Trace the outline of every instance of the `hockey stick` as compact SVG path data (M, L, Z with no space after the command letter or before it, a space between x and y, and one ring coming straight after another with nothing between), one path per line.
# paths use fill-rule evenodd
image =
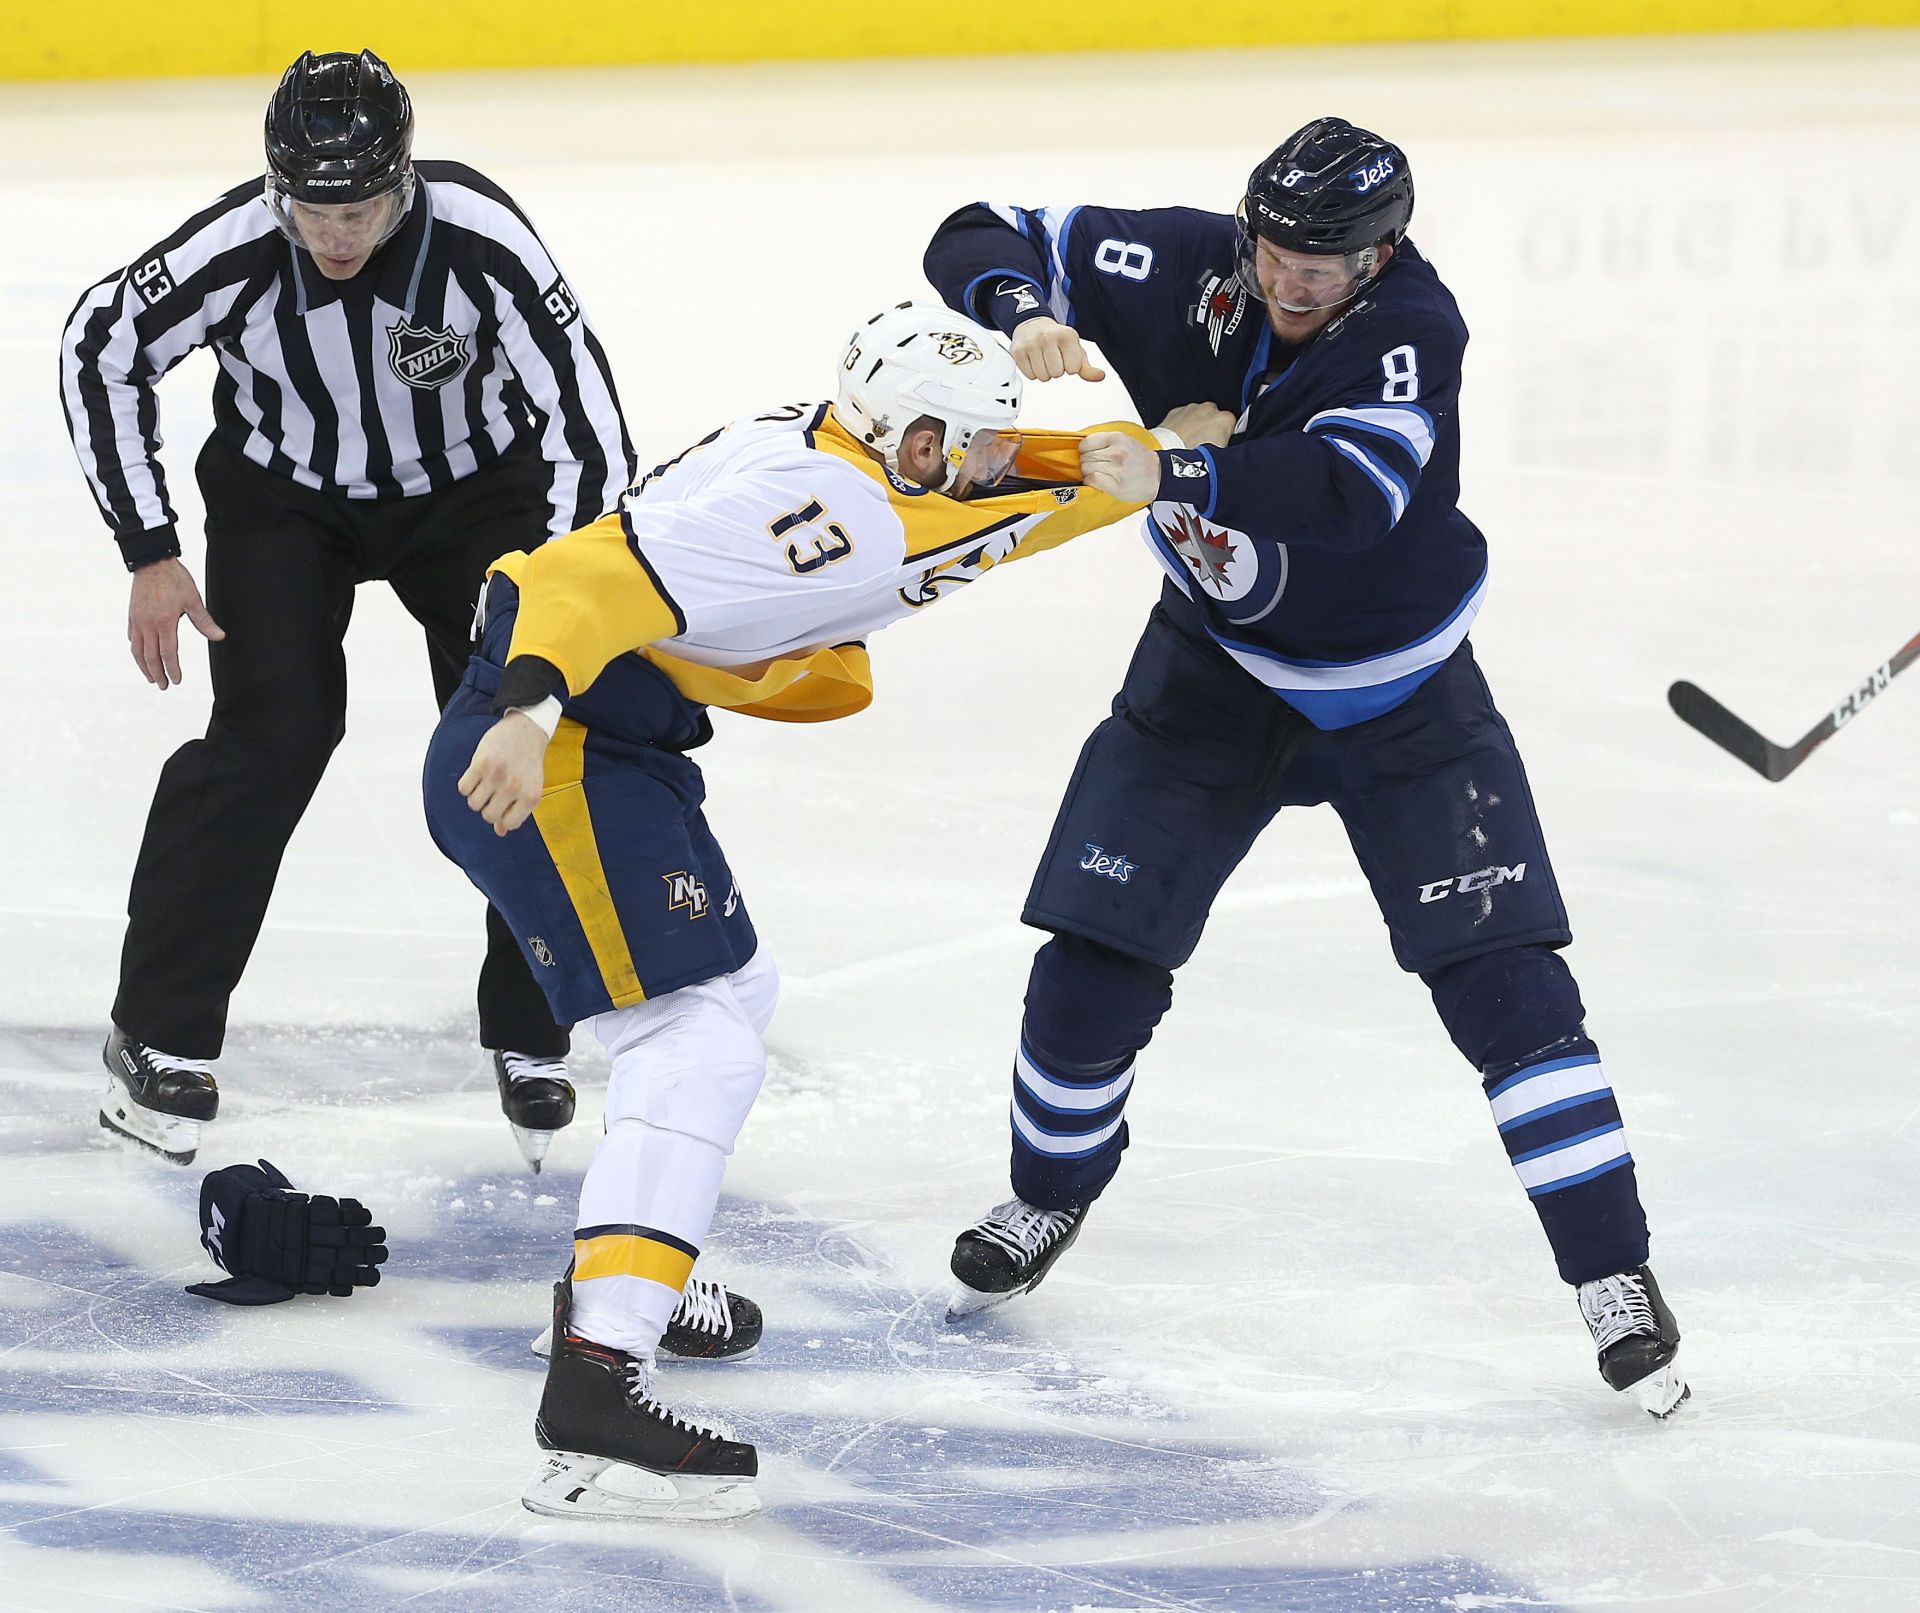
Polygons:
M1682 720L1768 780L1777 783L1801 765L1811 753L1860 713L1902 671L1920 657L1920 635L1916 635L1843 697L1827 715L1790 748L1775 745L1698 686L1685 680L1673 683L1668 692L1669 705Z

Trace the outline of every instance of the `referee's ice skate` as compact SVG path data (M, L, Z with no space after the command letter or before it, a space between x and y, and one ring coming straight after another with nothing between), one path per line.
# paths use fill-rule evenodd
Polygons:
M1595 1341L1600 1375L1617 1391L1633 1390L1641 1405L1654 1417L1666 1418L1690 1397L1691 1392L1676 1363L1680 1334L1675 1317L1665 1303L1650 1270L1645 1266L1579 1285L1578 1303Z
M1040 1209L1016 1197L994 1208L957 1238L949 1266L960 1285L948 1303L948 1322L1004 1302L1034 1289L1075 1239L1088 1209L1085 1205L1063 1210Z
M103 1061L111 1079L98 1116L101 1129L182 1166L192 1163L198 1150L202 1123L214 1119L220 1098L209 1060L179 1057L158 1051L131 1038L115 1026L103 1048Z
M502 1108L525 1160L537 1175L555 1133L571 1123L575 1115L576 1095L563 1060L542 1058L511 1051L494 1051L493 1061Z
M729 1291L722 1283L695 1277L690 1279L659 1343L660 1353L686 1360L745 1360L755 1353L763 1331L762 1309L749 1298ZM550 1359L553 1335L551 1326L532 1341L532 1353L542 1360Z
M584 1339L569 1330L571 1284L557 1284L553 1351L535 1427L537 1442L550 1454L522 1494L525 1509L552 1517L658 1521L725 1521L757 1512L757 1453L752 1445L734 1440L724 1427L706 1425L663 1404L655 1392L650 1360Z

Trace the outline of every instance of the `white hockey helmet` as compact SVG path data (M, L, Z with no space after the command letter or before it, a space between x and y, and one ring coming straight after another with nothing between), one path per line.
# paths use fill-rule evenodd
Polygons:
M1006 471L1018 446L1014 432L1022 401L1022 377L1004 341L992 331L939 305L905 302L877 314L853 331L843 357L835 412L845 429L880 453L889 469L899 474L898 451L907 428L924 415L943 421L942 456L950 471L948 486L962 492L969 484L990 484Z

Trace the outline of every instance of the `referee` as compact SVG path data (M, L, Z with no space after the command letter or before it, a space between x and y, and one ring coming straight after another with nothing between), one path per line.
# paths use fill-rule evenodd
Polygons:
M588 524L614 505L635 470L609 365L568 284L512 198L475 171L454 162L413 162L411 101L383 60L365 52L304 55L285 72L266 113L267 176L238 186L79 299L62 336L61 394L76 451L133 579L127 627L134 661L158 689L181 681L178 630L183 615L208 641L214 707L205 736L181 746L162 769L132 881L100 1124L180 1163L189 1163L219 1100L211 1065L221 1052L229 1002L259 933L284 849L345 730L345 637L357 583L384 578L425 633L437 699L444 705L465 670L474 604L486 566L499 555ZM555 1025L511 930L489 909L478 1015L509 1119L550 1129L571 1119L567 1028ZM195 465L206 508L205 599L185 566L161 467L154 383L192 349L215 351L214 429Z

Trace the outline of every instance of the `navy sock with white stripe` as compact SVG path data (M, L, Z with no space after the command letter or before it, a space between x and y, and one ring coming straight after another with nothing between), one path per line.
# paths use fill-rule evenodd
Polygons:
M1579 990L1559 953L1538 946L1491 952L1424 976L1455 1044L1479 1069L1503 1145L1539 1217L1564 1281L1576 1284L1639 1266L1648 1258L1648 1231L1619 1109L1595 1044L1585 1035Z
M1011 1182L1016 1195L1039 1208L1060 1209L1091 1203L1114 1176L1129 1138L1124 1112L1138 1050L1144 1048L1171 999L1171 973L1078 937L1058 936L1039 951L1033 966L1013 1075Z

